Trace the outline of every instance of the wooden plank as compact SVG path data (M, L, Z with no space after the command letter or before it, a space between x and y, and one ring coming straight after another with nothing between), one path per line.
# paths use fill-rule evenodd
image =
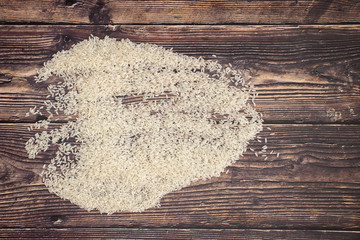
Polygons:
M75 43L87 38L92 34L102 37L106 35L119 39L128 38L133 41L155 43L180 53L212 59L215 53L219 62L232 65L244 70L252 79L258 90L257 109L263 113L265 122L290 123L328 123L341 122L360 123L360 25L338 26L186 26L148 26L136 25L114 26L0 26L0 81L0 121L13 122L33 121L41 116L24 117L29 108L42 103L47 95L45 84L34 84L33 78L42 63L50 59L55 52L68 48Z
M44 23L109 24L109 23L120 24L220 24L228 23L267 24L280 24L295 23L299 24L310 23L360 23L360 3L356 0L334 0L330 1L318 0L266 0L262 1L240 0L202 0L198 1L186 0L178 1L174 0L168 1L148 0L144 1L130 0L121 1L111 0L63 0L59 1L45 0L39 1L29 0L25 3L21 0L10 1L6 0L0 0L0 21L14 23L25 23L29 22Z
M26 228L28 229L0 229L0 237L22 239L28 239L32 238L40 239L49 238L53 239L55 238L59 239L68 238L73 239L84 238L99 239L97 238L116 239L154 239L158 240L163 239L211 239L245 240L258 239L275 239L279 240L284 239L302 239L306 240L311 239L323 239L321 240L334 239L351 240L360 238L360 231L341 231L319 230L275 230L245 229L179 229L163 228L159 229L155 228L146 229L136 228L132 229L116 228L70 228L32 229Z
M120 227L211 228L265 229L269 228L284 229L305 229L360 230L360 125L265 125L272 128L273 135L266 129L261 133L261 137L268 137L268 151L273 150L280 153L279 159L274 155L269 155L266 161L260 157L255 157L252 152L246 152L242 158L230 167L228 173L223 173L220 177L194 183L188 187L165 196L161 201L161 207L150 209L142 213L116 213L112 215L102 215L95 211L87 212L47 191L38 175L41 171L44 161L48 163L55 150L40 155L38 159L28 159L23 145L32 134L27 130L28 124L6 124L2 123L0 129L0 228L29 227L41 228L46 227ZM256 150L261 150L262 144L256 141L250 144ZM51 126L57 127L58 123Z

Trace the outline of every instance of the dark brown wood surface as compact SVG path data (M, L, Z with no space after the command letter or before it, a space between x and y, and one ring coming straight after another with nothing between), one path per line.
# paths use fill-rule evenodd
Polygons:
M119 39L128 38L133 41L155 43L180 53L195 56L201 56L207 59L215 59L212 55L216 54L218 61L224 64L231 64L245 70L258 89L257 108L264 116L265 122L280 123L345 123L360 123L360 25L336 26L329 25L323 26L173 26L148 26L142 25L110 26L63 26L0 26L0 80L0 122L15 122L34 121L38 116L24 117L30 107L41 104L48 94L45 84L35 84L33 78L39 68L56 52L63 49L68 49L71 45L89 37L90 33L102 37L106 35Z
M144 1L130 0L121 1L109 0L0 0L0 48L0 238L29 239L77 239L84 238L139 239L360 239L360 0L229 0L171 1L149 0ZM154 43L184 54L207 59L216 59L222 64L230 64L244 71L246 76L258 89L257 110L264 115L265 127L271 127L272 132L265 128L260 136L268 138L268 151L280 152L280 156L268 155L267 161L249 151L219 177L197 182L186 188L166 195L161 201L161 207L150 209L142 213L116 213L112 215L102 215L95 211L87 212L47 191L39 175L44 163L48 163L56 151L54 147L34 159L28 159L23 145L34 133L27 130L31 123L47 116L24 116L31 106L42 104L47 94L45 84L36 84L33 79L38 69L58 51L68 49L74 44L89 37L90 33L100 37L128 38L135 42ZM249 147L260 151L263 144L253 140ZM59 127L59 123L52 123L51 128ZM63 121L65 116L60 116L58 121Z
M170 1L150 0L139 1L135 0L65 0L27 0L25 4L24 0L0 0L0 21L14 23L24 22L45 23L103 24L111 23L118 24L229 24L243 23L250 24L280 24L295 23L300 24L311 23L360 23L360 2L356 0L265 0L261 1L255 0L183 0L179 1L175 0Z
M122 239L153 239L157 240L166 239L203 239L212 240L216 239L239 240L243 240L262 239L267 240L298 239L302 240L317 239L330 239L353 240L358 238L359 234L357 231L340 231L318 230L272 230L246 229L185 229L163 228L146 228L148 229L140 228L75 228L61 228L39 229L29 228L31 229L21 229L21 231L14 229L0 229L0 237L9 237L19 239L27 238L31 236L35 238L58 238L65 239L91 238Z

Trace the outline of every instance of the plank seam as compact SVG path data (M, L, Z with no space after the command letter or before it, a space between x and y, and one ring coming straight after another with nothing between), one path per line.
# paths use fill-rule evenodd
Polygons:
M65 230L82 229L86 230L90 229L99 230L104 229L111 230L109 229L118 230L124 230L128 229L135 230L137 229L142 230L150 229L163 230L239 230L262 231L270 230L275 231L289 231L287 232L295 231L293 232L301 231L318 232L316 231L338 232L342 232L347 233L351 232L356 233L360 233L360 228L356 229L329 229L323 228L321 229L315 228L261 228L210 228L212 227L206 228L191 228L159 227L153 227L149 226L145 227L121 227L117 228L111 227L73 227L70 226L66 227L43 227L39 228L35 227L4 227L0 228L0 232L2 230Z
M59 22L55 23L41 22L4 22L0 21L0 25L16 25L20 26L24 25L55 26L95 26L118 25L127 25L150 26L164 26L162 25L171 26L293 26L325 26L329 25L330 26L353 25L359 25L360 22L355 22L325 23L290 23L292 22L286 23L273 23L269 24L265 23L258 24L249 22L243 23L218 23L214 24L196 23L152 23L148 24L140 23L120 23L122 22L116 23L99 24L83 23L77 23Z

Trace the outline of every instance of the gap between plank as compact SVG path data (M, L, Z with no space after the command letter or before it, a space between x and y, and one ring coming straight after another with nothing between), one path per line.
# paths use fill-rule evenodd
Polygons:
M322 228L324 229L312 228L284 228L234 228L198 228L194 227L194 228L189 227L187 228L175 228L153 227L149 226L145 227L130 227L132 226L126 227L72 227L70 226L66 227L62 227L44 227L40 228L34 227L26 227L22 228L22 227L17 228L11 227L4 227L0 228L0 231L4 229L7 230L57 230L78 229L82 229L86 230L88 229L99 230L104 229L111 230L109 229L117 230L128 229L137 230L135 229L144 230L148 229L167 230L239 230L262 231L270 230L275 231L290 231L288 232L295 231L293 232L302 231L314 231L339 232L350 233L348 232L359 233L360 235L360 229L349 230L339 229L340 230L334 229L330 229Z
M51 26L96 26L119 25L127 25L150 26L206 26L286 26L293 26L291 27L298 26L327 26L327 25L331 26L352 25L360 25L360 22L328 23L274 23L270 24L264 23L258 24L249 22L247 23L218 23L214 24L194 23L153 23L149 24L139 23L109 23L103 24L79 23L57 22L58 23L36 22L1 22L0 20L0 25L28 25Z

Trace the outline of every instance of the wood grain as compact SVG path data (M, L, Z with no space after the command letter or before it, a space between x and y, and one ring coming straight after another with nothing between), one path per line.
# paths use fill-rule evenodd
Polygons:
M96 239L100 238L113 239L154 239L158 240L163 239L171 239L175 240L180 239L207 239L212 240L216 239L239 240L266 239L270 240L275 239L279 240L286 239L302 239L306 240L311 239L320 239L324 240L329 239L334 239L351 240L359 238L360 232L358 231L340 231L318 230L271 230L249 229L181 229L163 228L159 229L155 228L136 228L132 229L124 228L52 228L48 229L0 229L0 237L23 239L38 239L51 238L62 239L67 238L72 239L87 238Z
M118 213L111 215L102 215L95 211L87 212L47 191L38 175L44 163L49 161L55 150L42 154L36 159L28 159L23 145L32 134L27 130L28 124L9 124L2 123L0 129L0 228L29 227L43 228L60 227L131 227L140 228L148 227L181 228L193 228L286 229L360 230L360 125L286 125L265 125L272 128L273 135L267 130L261 133L261 137L268 137L267 149L281 153L279 158L274 155L268 155L268 161L256 156L251 152L246 152L242 158L230 167L228 173L223 173L220 177L194 183L187 188L168 194L162 199L160 208L154 208L141 213ZM250 144L252 148L259 151L263 145L257 141ZM58 123L51 126L58 127Z
M360 1L356 0L198 0L163 1L155 0L55 0L26 0L0 0L0 31L0 238L28 239L32 238L71 239L86 238L139 239L359 239L360 228L360 24ZM56 151L55 147L34 159L28 159L24 147L25 142L35 133L27 131L28 123L45 118L47 114L24 117L29 108L43 103L47 96L46 85L33 83L36 72L53 54L89 37L90 33L100 37L128 38L135 42L155 43L183 54L212 60L215 53L219 62L225 65L230 63L245 72L246 77L252 80L258 89L257 110L263 113L266 126L272 128L273 135L266 129L259 135L268 138L268 151L280 152L280 158L269 154L267 161L249 151L219 177L197 182L186 188L166 195L161 202L162 206L139 213L117 213L109 216L93 211L89 213L49 192L38 177L44 163L48 163ZM253 141L249 146L257 151L261 149L263 143ZM53 123L50 128L60 127L60 123ZM60 115L58 121L63 121L65 117Z
M28 0L25 5L22 0L9 1L5 0L0 0L0 21L9 23L63 23L86 24L158 24L231 24L239 23L254 24L280 24L295 23L300 24L311 23L360 23L360 3L356 0L333 0L329 1L321 0L266 0L262 1L240 0L209 0L191 1L193 0L169 1L148 0L144 1L130 0L121 1L111 0L44 0L40 2L35 0Z
M360 123L360 25L338 26L219 26L147 26L143 25L107 26L0 26L0 122L31 122L42 117L33 115L25 119L25 114L32 106L42 104L48 94L44 84L35 84L33 80L37 70L57 51L70 48L73 44L87 38L91 34L102 37L106 35L119 39L128 38L136 42L156 43L167 48L172 48L177 52L197 57L201 56L207 59L215 59L212 55L216 54L218 61L223 64L230 63L246 73L258 89L257 108L264 116L264 120L269 123Z

